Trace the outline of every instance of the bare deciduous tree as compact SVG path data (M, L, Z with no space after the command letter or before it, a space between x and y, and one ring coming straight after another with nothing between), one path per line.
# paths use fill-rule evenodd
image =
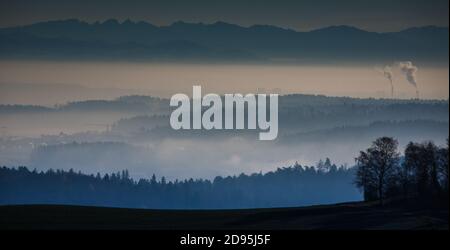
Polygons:
M360 154L356 159L358 169L356 177L356 185L364 190L365 199L379 199L381 205L383 204L384 196L390 185L398 181L399 173L398 175L399 167L399 154L397 150L398 146L398 142L394 139L390 137L381 137L374 141L371 147L364 152L360 152Z

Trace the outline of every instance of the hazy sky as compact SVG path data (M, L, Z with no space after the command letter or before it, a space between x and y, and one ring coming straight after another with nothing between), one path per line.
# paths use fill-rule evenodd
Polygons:
M97 98L114 97L125 94L141 94L168 97L176 93L184 93L192 95L192 85L201 85L206 93L253 93L259 89L272 93L276 89L283 94L295 93L316 94L323 94L333 96L370 97L388 98L390 94L390 84L381 72L377 71L376 66L307 66L287 65L283 66L269 65L233 65L219 64L215 65L197 64L114 63L80 62L50 62L0 61L0 103L42 104L46 105L90 98ZM433 67L418 65L417 77L421 98L426 99L448 99L449 88L448 67ZM395 98L415 98L415 89L400 72L398 68L393 68L395 91ZM98 89L81 89L60 84L67 84ZM31 84L36 87L26 87L22 84ZM65 87L58 91L57 85Z
M149 1L137 0L120 1L114 0L43 0L39 1L23 0L0 0L0 27L29 24L34 22L59 19L76 18L91 22L114 18L121 20L129 18L133 20L144 20L157 25L166 25L178 20L211 23L219 20L247 26L255 24L269 24L301 30L307 30L332 25L351 25L373 31L395 31L413 26L436 25L448 27L449 19L449 0L378 0L374 1L360 0L316 0L312 1L298 0L242 0L238 1L234 0L153 0Z

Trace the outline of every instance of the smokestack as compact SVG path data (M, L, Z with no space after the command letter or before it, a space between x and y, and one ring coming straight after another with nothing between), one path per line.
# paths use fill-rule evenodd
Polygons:
M391 87L391 98L394 98L394 86L393 81L394 75L391 66L390 66L387 65L382 68L378 68L377 66L376 70L381 73L382 73L385 78L388 79L389 82Z
M408 82L413 85L416 89L416 98L419 99L419 93L416 75L416 73L418 70L418 68L411 63L413 62L407 61L403 62L399 62L398 65L401 71L405 76Z
M389 80L391 87L391 98L394 98L394 91L393 78L393 74L392 70L390 66L385 66L383 70L384 77L385 77Z

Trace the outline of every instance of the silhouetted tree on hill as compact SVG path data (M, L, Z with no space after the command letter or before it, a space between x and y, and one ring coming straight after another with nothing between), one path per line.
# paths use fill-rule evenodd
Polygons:
M383 204L385 193L397 182L399 166L399 153L397 152L398 142L392 138L388 137L382 137L373 142L372 146L364 152L360 152L359 156L356 160L358 168L356 179L357 186L366 190L371 193L364 193L369 197L365 197L372 199L375 197L380 200L380 203ZM376 195L371 192L376 191Z
M408 181L410 187L408 191L411 193L417 193L421 199L426 200L433 199L446 193L448 194L448 143L446 148L439 148L432 142L426 142L424 143L409 143L405 150L404 168L410 171L410 177Z
M421 203L428 203L436 201L445 200L448 204L448 141L446 148L439 148L432 142L417 143L411 142L406 146L402 165L399 163L401 158L397 150L397 141L392 138L387 137L383 137L376 140L370 148L365 151L362 151L356 160L357 165L356 184L359 188L363 189L365 200L379 200L382 205L385 198L394 197L403 194L404 197L418 197Z
M448 191L449 185L448 187L449 169L449 141L447 138L447 147L446 147L439 149L438 154L438 168L439 178L441 181L444 192L447 197L448 195Z

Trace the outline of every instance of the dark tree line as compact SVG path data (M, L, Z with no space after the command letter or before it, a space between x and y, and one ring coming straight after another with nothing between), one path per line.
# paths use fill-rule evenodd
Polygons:
M398 143L394 138L388 137L382 137L374 141L371 147L365 151L361 151L359 155L356 159L357 170L356 177L356 185L363 190L365 200L379 200L382 205L385 198L399 197L414 198L423 203L444 202L448 203L448 184L449 154L448 139L446 147L438 147L432 141L420 143L409 142L405 150L403 158L398 150Z
M449 158L448 139L446 147L438 147L432 142L417 143L411 142L407 146L402 156L398 149L398 141L389 137L383 137L374 141L371 147L360 153L356 160L356 166L352 168L338 167L328 159L321 161L314 167L303 166L296 164L290 167L280 168L273 172L223 177L218 176L213 180L195 179L168 181L163 177L158 180L154 174L150 179L133 180L126 170L117 173L101 175L89 175L74 171L52 170L44 171L30 170L25 167L14 168L0 167L0 204L64 204L127 207L137 208L186 209L241 208L298 206L360 200L361 196L354 184L361 189L365 200L380 200L382 205L387 198L412 198L428 204L443 201L448 205L448 167Z
M297 164L290 167L280 168L273 172L266 173L244 174L237 176L217 177L213 180L191 179L180 181L169 181L164 178L158 179L154 176L150 179L141 179L137 181L131 179L127 171L112 174L100 175L88 175L72 171L52 170L41 172L35 170L31 171L25 167L14 168L0 167L0 204L65 204L149 208L205 209L210 208L242 208L296 206L341 202L361 199L360 193L354 186L352 181L355 173L353 168L337 167L328 160L319 162L319 168L301 166Z

